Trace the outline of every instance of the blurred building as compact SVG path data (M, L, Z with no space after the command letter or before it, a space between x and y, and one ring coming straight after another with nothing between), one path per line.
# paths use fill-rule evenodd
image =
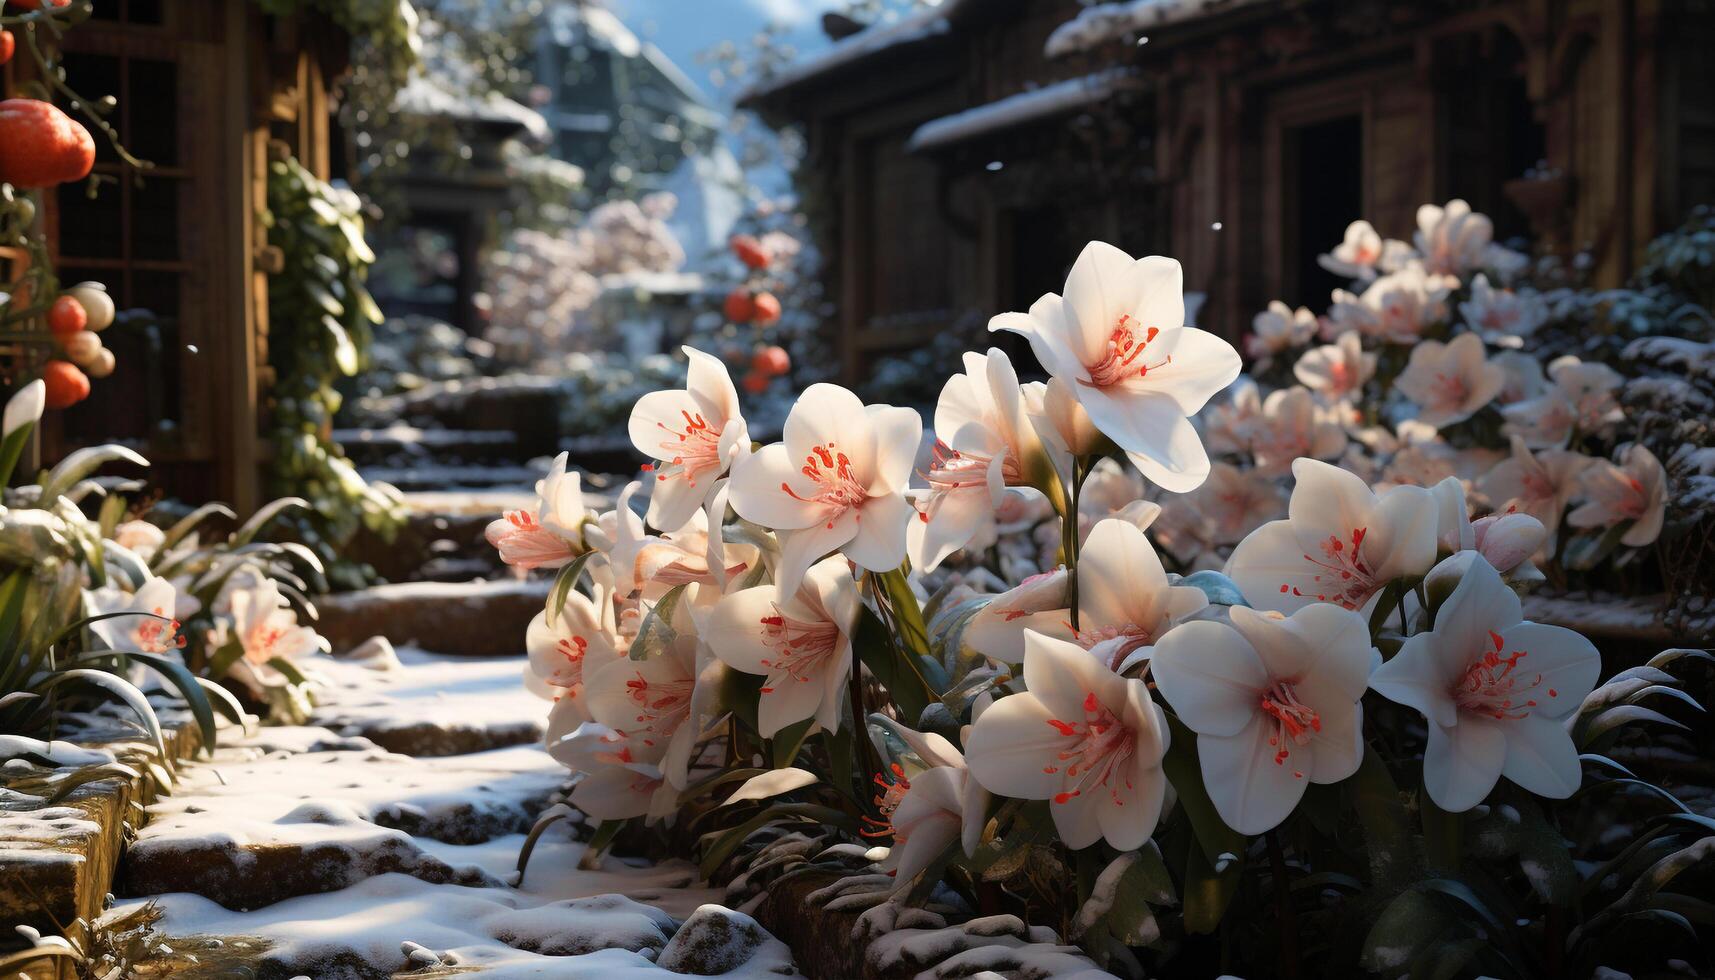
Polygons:
M1060 284L1082 243L1098 237L1138 253L1172 254L1185 265L1187 291L1207 295L1198 323L1234 338L1272 297L1323 308L1335 280L1315 264L1353 218L1367 217L1386 235L1409 237L1418 205L1461 196L1496 220L1497 236L1533 235L1551 250L1589 252L1598 284L1619 284L1651 236L1678 222L1689 206L1715 198L1715 69L1706 55L1715 39L1715 16L1702 0L1131 0L1085 5L1074 0L944 0L913 15L858 31L755 86L742 100L775 123L800 125L810 147L803 177L807 207L823 219L829 293L837 302L844 370L855 377L873 354L910 345L969 316L1021 308Z
M271 379L267 353L269 252L263 220L270 139L282 140L306 167L325 178L329 168L330 85L345 68L350 39L320 15L269 17L258 4L225 0L115 0L95 4L92 19L63 34L64 67L73 87L91 97L115 95L119 104L109 120L130 152L154 164L144 179L97 134L99 193L91 197L83 181L46 192L43 219L56 269L65 283L94 279L106 283L122 312L120 324L102 335L121 366L80 404L44 418L42 455L50 461L81 445L115 440L136 448L152 461L151 481L184 499L225 499L244 511L256 504L261 454L258 417ZM0 93L9 96L27 80L34 61L17 56L0 73ZM13 280L25 255L0 248L0 284Z

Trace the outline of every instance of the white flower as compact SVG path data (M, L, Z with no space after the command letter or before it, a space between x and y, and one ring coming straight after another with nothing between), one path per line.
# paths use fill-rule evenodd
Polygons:
M572 542L581 542L581 529L588 515L581 489L581 475L575 471L568 472L569 453L563 452L555 458L546 477L537 482L535 489L538 496L537 522L549 530Z
M740 411L737 393L722 360L688 346L681 348L689 359L686 388L646 393L635 402L629 421L629 438L639 451L656 460L647 520L652 526L668 531L679 529L712 496L717 479L750 450L749 432Z
M674 812L677 806L678 792L655 765L638 761L632 749L632 738L598 723L588 722L550 746L550 755L563 764L585 774L574 789L571 798L572 804L588 816L597 820L616 820L645 815L651 823Z
M1205 426L1210 448L1217 452L1236 453L1248 452L1252 444L1252 433L1263 413L1263 399L1256 383L1248 377L1242 377L1228 389L1228 398L1211 406L1206 415Z
M1620 540L1627 547L1640 547L1652 543L1659 537L1664 519L1666 496L1666 473L1660 461L1644 445L1633 443L1626 447L1619 466L1604 460L1596 460L1579 474L1579 483L1586 500L1567 516L1568 523L1579 528L1606 528L1628 520L1632 522Z
M1347 226L1342 243L1329 252L1318 256L1317 261L1321 267L1333 274L1355 280L1373 280L1377 274L1377 265L1383 256L1384 246L1381 238L1368 221L1357 220Z
M134 616L122 615L93 622L90 627L112 651L154 654L168 653L182 648L186 641L178 632L180 624L176 614L177 592L172 583L162 577L151 577L133 593L127 594L116 588L108 587L88 593L92 615L140 613Z
M562 701L572 702L564 709L589 718L581 703L585 679L621 655L612 626L612 606L603 595L597 603L576 590L569 591L561 615L551 619L546 609L533 618L527 628L525 641L530 671L556 701L556 711Z
M779 602L775 590L765 586L738 591L718 600L702 632L712 654L736 670L764 676L757 716L758 732L767 739L789 725L811 717L824 730L838 731L852 660L851 636L861 607L857 588L844 558L826 559L808 570L796 595Z
M1234 545L1265 522L1280 517L1286 510L1286 495L1276 481L1253 469L1244 469L1225 463L1215 463L1207 482L1192 493L1191 498L1199 511L1209 519L1214 544Z
M1230 609L1231 625L1213 621L1188 622L1157 644L1150 670L1161 692L1184 723L1195 732L1204 784L1224 823L1243 834L1256 835L1277 827L1294 810L1310 783L1330 784L1355 773L1363 756L1361 704L1376 657L1362 616L1322 603L1299 609L1289 618L1240 606Z
M1316 316L1307 308L1301 306L1295 310L1278 300L1273 300L1266 310L1255 315L1252 322L1252 333L1247 339L1247 350L1253 359L1265 361L1274 355L1308 343L1315 335L1317 328Z
M1204 592L1192 586L1171 586L1158 556L1141 529L1126 521L1111 518L1097 524L1085 549L1080 553L1077 569L1079 624L1072 639L1117 672L1135 650L1153 645L1173 624L1208 604Z
M1463 199L1453 199L1443 207L1426 204L1417 210L1418 231L1414 234L1413 242L1424 266L1431 273L1462 276L1482 267L1488 258L1493 235L1493 224L1487 216L1473 211Z
M1515 436L1511 440L1512 454L1480 478L1478 487L1496 511L1524 513L1534 517L1551 532L1557 531L1568 502L1577 491L1580 474L1598 460L1579 453L1559 449L1532 453L1522 438Z
M910 523L908 539L914 564L927 573L949 555L967 545L993 518L1007 487L1031 486L1054 489L1056 467L1028 415L1026 403L1011 362L1001 350L992 348L985 354L965 353L965 372L951 377L942 389L934 418L935 444L931 464L924 474L929 490L914 493L922 519Z
M1363 352L1360 334L1348 330L1332 343L1314 348L1303 355L1294 367L1294 374L1299 382L1332 402L1351 400L1360 395L1364 385L1375 373L1378 358L1376 354Z
M1491 514L1472 522L1472 546L1490 564L1505 576L1518 577L1516 573L1523 570L1529 578L1540 578L1540 573L1528 562L1541 549L1548 538L1548 531L1539 520L1525 513Z
M1051 447L1056 458L1068 455L1085 456L1099 453L1108 441L1095 425L1067 382L1052 376L1047 382L1035 382L1022 386L1027 415L1045 446Z
M133 520L120 523L114 529L113 540L119 545L131 551L147 562L151 560L165 541L165 532L154 524L141 520Z
M911 752L890 766L890 774L878 774L878 783L885 787L875 797L880 820L867 820L882 829L865 832L867 836L892 835L892 844L881 868L896 876L895 891L903 889L956 840L968 856L974 854L988 816L989 792L968 772L963 754L942 736L934 733L919 733L879 714L872 720L904 741Z
M1335 290L1328 316L1333 326L1340 331L1355 330L1364 336L1382 342L1406 344L1416 343L1425 328L1445 317L1450 282L1438 276L1429 276L1418 266L1410 266L1377 279L1359 297L1343 290Z
M688 600L679 604L671 624L679 636L663 650L645 660L618 659L584 676L585 708L594 721L627 737L632 761L658 766L676 787L683 789L690 758L699 733L690 722L699 673L697 659L698 638L691 622Z
M1314 602L1330 602L1368 614L1386 583L1398 577L1420 575L1430 569L1436 554L1437 505L1429 491L1412 486L1397 486L1378 497L1360 478L1337 467L1314 460L1300 459L1292 466L1296 484L1289 500L1289 518L1264 525L1238 544L1226 569L1253 607L1289 613Z
M1499 347L1516 348L1522 346L1525 338L1531 335L1548 320L1549 310L1541 295L1533 290L1516 291L1491 287L1487 276L1480 273L1472 279L1470 299L1459 303L1459 309L1469 327L1477 331L1487 343Z
M503 563L527 570L538 568L559 568L570 562L577 554L574 544L542 525L527 511L515 510L506 512L487 526L484 533L489 544L496 548Z
M1429 724L1423 776L1430 796L1444 811L1463 812L1483 801L1502 774L1529 792L1556 799L1569 797L1581 782L1581 763L1563 722L1594 687L1600 664L1599 654L1587 639L1567 628L1522 621L1520 598L1501 581L1499 573L1478 555L1467 552L1446 560L1431 574L1431 580L1457 577L1458 583L1435 613L1433 629L1410 637L1397 655L1374 672L1370 685L1383 696L1421 711Z
M18 389L7 401L0 424L0 437L9 437L26 426L35 424L41 419L45 404L45 383L40 379L36 379Z
M1222 339L1185 324L1181 268L1176 260L1155 256L1135 260L1115 247L1093 241L1080 254L1067 278L1064 297L1050 293L1037 300L1029 313L1004 313L990 320L990 331L1005 330L1025 335L1041 364L1073 394L1099 430L1123 449L1149 480L1173 492L1189 492L1206 477L1210 463L1190 418L1217 392L1237 378L1241 365L1237 352Z
M1502 367L1506 374L1506 381L1496 399L1497 403L1503 406L1538 397L1547 390L1548 386L1542 365L1535 357L1516 350L1503 350L1493 356L1490 362Z
M1341 421L1342 411L1319 404L1310 390L1300 385L1272 392L1264 402L1261 414L1250 430L1251 450L1259 470L1269 474L1283 474L1299 456L1327 460L1337 458L1345 449L1347 436Z
M965 631L965 643L972 649L990 658L1013 664L1021 663L1024 659L1026 630L1065 639L1071 639L1069 595L1069 575L1063 567L1026 578L1014 588L994 596L973 615Z
M1575 355L1564 355L1549 363L1548 374L1553 382L1552 387L1536 397L1505 406L1501 411L1506 421L1505 432L1518 435L1533 449L1564 447L1576 431L1588 434L1604 432L1625 417L1613 393L1625 380L1618 372L1604 364L1581 362Z
M229 598L233 623L232 630L243 650L244 659L253 665L264 665L276 657L292 660L327 648L328 644L313 628L300 625L295 613L272 579L262 578L251 587L234 589Z
M1160 818L1167 782L1160 766L1170 740L1164 716L1144 682L1120 677L1076 645L1032 633L1025 636L1024 678L1030 690L995 701L976 721L966 742L966 758L971 774L992 793L1021 799L1051 800L1050 811L1061 840L1075 850L1102 840L1121 851L1136 849L1149 839Z
M841 550L855 563L872 571L889 571L901 565L906 555L908 521L916 519L916 512L904 496L921 436L921 420L913 410L881 405L866 407L853 393L836 385L821 383L810 386L791 409L784 425L783 442L770 445L737 464L730 486L731 504L741 517L777 531L783 552L775 581L782 601L795 594L807 568L830 551Z
M1482 339L1475 334L1465 333L1444 344L1433 340L1422 341L1412 349L1407 367L1395 381L1395 387L1419 406L1417 420L1440 429L1467 419L1494 400L1505 383L1505 371L1500 367L1488 362Z

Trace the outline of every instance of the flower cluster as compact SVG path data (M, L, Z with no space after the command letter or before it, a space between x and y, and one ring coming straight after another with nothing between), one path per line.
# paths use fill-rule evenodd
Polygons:
M1433 341L1452 303L1448 276L1517 264L1489 242L1485 222L1456 204L1426 211L1415 246L1380 242L1358 227L1333 257L1370 286L1339 298L1341 328L1278 308L1259 336L1278 358L1319 331L1327 341L1293 365L1303 384L1266 395L1251 381L1194 421L1241 373L1240 354L1219 337L1186 325L1179 263L1091 243L1072 266L1064 291L993 319L989 329L1023 335L1048 378L1024 383L1002 349L968 353L942 390L929 433L915 410L865 402L837 384L811 384L794 403L776 442L756 445L723 360L689 347L686 388L645 394L631 412L629 437L651 461L608 511L590 511L564 455L539 487L537 509L496 520L488 536L510 565L560 570L545 611L529 627L527 686L550 699L548 750L580 775L571 802L600 821L759 806L786 794L817 802L780 804L723 831L704 859L718 861L768 818L821 820L891 842L878 859L896 897L927 894L947 869L1001 881L1043 840L1131 855L1196 852L1212 884L1258 835L1323 827L1338 796L1311 796L1318 786L1420 784L1423 818L1458 821L1495 796L1567 799L1583 782L1576 728L1601 670L1597 648L1573 629L1525 620L1520 597L1558 513L1535 517L1536 463L1574 452L1515 435L1515 455L1488 474L1504 504L1476 521L1464 481L1421 478L1458 452L1437 433L1492 403L1510 381L1475 328ZM1575 528L1615 527L1629 545L1653 536L1661 483L1640 446L1611 463L1589 462L1557 505ZM1567 363L1532 398L1566 398L1583 426L1608 413L1590 367ZM1382 428L1364 394L1390 355L1374 345L1415 343L1408 363L1393 364L1400 434Z

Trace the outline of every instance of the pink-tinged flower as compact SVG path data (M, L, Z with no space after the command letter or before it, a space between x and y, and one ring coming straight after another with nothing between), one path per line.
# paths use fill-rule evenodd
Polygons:
M235 589L229 597L233 621L232 630L242 647L244 659L253 664L262 665L277 657L292 660L328 648L328 643L313 628L299 625L297 616L272 579L264 578L251 587Z
M1167 785L1160 765L1170 740L1164 716L1143 681L1122 678L1075 644L1027 633L1023 674L1029 691L997 700L976 720L966 741L966 761L972 775L992 793L1013 798L1050 801L1050 812L1061 840L1070 848L1080 849L1101 840L1122 851L1136 849L1149 839L1160 817Z
M177 591L171 582L161 577L151 577L133 593L127 594L116 588L108 587L88 593L91 615L135 613L140 615L119 615L92 623L90 627L111 651L161 654L176 651L185 646L186 639L178 633L180 624L176 614Z
M908 539L914 564L926 572L934 569L949 555L967 545L985 526L991 524L1008 487L1057 488L1055 465L1027 414L1027 404L1011 363L1003 351L991 348L987 354L965 353L965 372L951 377L942 389L934 418L935 443L930 466L922 474L929 487L926 491L914 491L921 520L911 524Z
M165 541L165 531L148 521L133 520L120 523L114 528L113 539L117 544L131 551L146 562L151 561Z
M1377 354L1363 352L1359 333L1348 330L1332 343L1314 348L1303 355L1294 367L1294 374L1299 382L1331 402L1352 400L1361 394L1363 387L1376 372Z
M1225 463L1215 463L1212 469L1210 479L1192 493L1191 498L1197 509L1209 519L1213 543L1224 545L1235 544L1264 523L1281 517L1286 512L1286 494L1276 481L1253 469L1244 469Z
M1320 404L1308 388L1295 386L1271 393L1264 402L1262 412L1251 428L1251 449L1258 469L1267 474L1284 474L1296 459L1302 457L1330 460L1339 457L1348 442L1342 421L1343 412Z
M1300 307L1295 310L1278 300L1270 301L1268 308L1253 317L1251 334L1246 338L1246 350L1255 361L1266 362L1275 355L1306 344L1315 336L1317 329L1316 317L1308 308Z
M1444 344L1430 339L1417 344L1411 352L1408 364L1394 385L1418 406L1417 421L1440 429L1469 418L1492 401L1504 385L1505 374L1502 368L1488 362L1482 338L1467 332Z
M716 481L751 449L748 430L740 411L737 393L724 364L716 357L687 346L682 348L689 360L686 389L649 392L638 399L629 418L629 434L634 447L656 461L647 519L652 526L669 531L679 529L712 495Z
M1222 401L1212 405L1206 414L1205 426L1210 448L1217 453L1244 453L1250 451L1253 431L1261 418L1263 409L1263 399L1257 384L1248 377L1242 377L1228 389L1228 396Z
M563 709L589 721L583 700L585 678L622 656L611 623L611 604L602 596L599 605L574 589L568 593L561 616L550 618L546 608L530 621L525 638L530 673L543 685L534 689L556 700L556 711L560 711L560 702L571 702Z
M1528 289L1519 290L1497 289L1491 286L1487 276L1479 273L1472 279L1470 298L1459 304L1459 309L1469 327L1478 332L1486 343L1497 347L1517 348L1522 346L1525 338L1533 334L1547 321L1549 314L1548 306L1539 293Z
M625 736L633 761L658 766L676 787L684 788L690 758L699 734L691 718L698 677L697 651L698 641L688 610L689 602L679 603L672 625L680 634L666 649L644 660L619 659L585 676L585 707L594 721Z
M1300 609L1290 617L1239 606L1230 609L1231 625L1213 621L1188 622L1157 644L1151 670L1159 689L1182 721L1195 732L1204 785L1224 823L1249 836L1272 830L1290 815L1311 783L1328 784L1341 781L1356 772L1363 755L1361 698L1368 688L1371 668L1378 660L1363 616L1322 603Z
M1548 538L1548 531L1539 520L1525 513L1489 514L1471 523L1474 549L1505 577L1522 570L1531 578L1541 578L1530 561L1543 547Z
M948 847L958 841L968 856L974 854L987 819L990 795L976 779L970 777L963 754L946 739L936 733L920 733L878 715L873 722L886 728L911 751L900 753L887 774L877 774L875 802L879 818L865 818L875 829L863 831L868 837L893 837L888 854L880 866L895 877L895 891L903 890Z
M539 568L560 568L572 560L578 553L574 544L541 524L528 511L512 510L490 523L484 531L487 542L496 548L501 559L505 564L528 570Z
M1133 652L1152 645L1180 620L1208 605L1206 596L1198 587L1170 585L1159 557L1141 529L1126 521L1111 518L1098 523L1079 559L1077 568L1079 624L1071 639L1116 672Z
M1422 205L1417 212L1418 229L1412 240L1426 270L1432 273L1462 277L1484 266L1489 257L1493 234L1492 222L1487 216L1473 211L1463 199L1454 199L1444 206Z
M1614 394L1625 379L1606 364L1581 362L1575 355L1565 355L1549 363L1548 372L1553 386L1537 397L1502 408L1507 433L1519 435L1533 449L1564 447L1575 433L1604 433L1625 417Z
M1317 261L1321 267L1333 274L1355 280L1369 281L1377 277L1377 266L1383 257L1384 249L1383 240L1368 221L1358 220L1349 224L1345 231L1343 241L1329 252L1318 256Z
M1507 378L1495 401L1500 405L1504 406L1538 397L1548 389L1548 383L1541 364L1536 358L1517 350L1502 350L1489 360L1503 369Z
M585 504L581 488L581 475L576 471L568 471L569 454L563 451L552 462L549 473L534 486L538 497L537 523L571 542L581 542L582 529L589 514Z
M1533 453L1519 436L1513 436L1511 456L1496 465L1479 479L1478 487L1497 511L1523 513L1534 517L1551 532L1557 531L1569 500L1578 492L1579 475L1599 460L1576 452L1554 449Z
M857 564L871 571L889 571L901 565L907 552L907 524L919 516L904 496L921 436L921 420L913 410L880 405L866 407L853 393L836 385L821 383L809 386L790 411L784 426L784 441L767 447L738 463L730 485L731 505L741 517L777 531L783 549L775 583L782 601L796 593L807 568L830 551L840 550Z
M1578 482L1586 500L1567 516L1568 523L1579 528L1604 528L1630 521L1630 526L1620 540L1627 547L1641 547L1655 541L1660 535L1665 512L1666 490L1666 473L1660 461L1644 445L1633 443L1626 447L1619 466L1604 460L1597 460L1580 474Z
M1265 524L1239 543L1227 565L1226 574L1233 579L1253 607L1289 613L1315 602L1330 602L1368 615L1384 586L1394 578L1421 575L1431 567L1436 556L1437 504L1428 490L1409 486L1397 486L1378 497L1360 478L1337 467L1314 460L1300 459L1292 466L1296 482L1290 498L1287 519Z
M845 559L834 556L808 569L796 594L782 603L773 588L764 586L734 592L717 601L702 633L713 655L736 670L764 676L757 715L758 731L766 738L803 719L814 718L822 730L837 731L852 663L851 637L861 606L857 588Z
M616 820L645 816L652 823L673 813L677 809L678 793L656 765L637 761L631 747L633 738L595 722L586 722L573 732L550 745L550 756L584 775L572 792L571 803L588 816L597 820Z
M1026 336L1040 363L1069 389L1099 430L1121 448L1151 481L1173 492L1189 492L1206 477L1210 463L1189 417L1238 376L1241 365L1237 351L1218 337L1185 324L1181 266L1174 260L1157 256L1135 259L1111 245L1093 241L1083 250L1068 276L1064 296L1046 294L1026 313L1004 313L990 320L990 331L1006 330Z
M694 583L723 587L729 579L743 573L757 558L756 548L748 545L727 545L719 534L711 533L707 512L696 510L677 530L661 535L639 535L642 526L628 505L638 486L634 481L620 496L618 535L610 555L618 588L627 592L640 591L644 599L653 601L673 587Z
M1370 686L1383 696L1421 711L1429 725L1424 764L1424 781L1431 798L1444 810L1461 813L1483 801L1502 774L1529 792L1555 799L1570 797L1582 780L1578 754L1563 724L1594 687L1601 662L1590 641L1570 629L1522 621L1520 600L1490 564L1468 551L1445 560L1429 577L1432 584L1441 579L1458 581L1434 615L1434 629L1411 636L1397 655L1374 672Z
M1340 332L1355 330L1365 337L1381 342L1405 344L1416 344L1426 327L1444 318L1447 312L1447 296L1452 283L1438 276L1429 276L1415 265L1377 278L1359 297L1343 290L1335 290L1328 316L1333 327Z
M1063 567L1026 578L1011 590L996 595L973 615L965 631L965 643L973 650L992 659L1014 664L1021 663L1025 655L1025 637L1027 630L1069 640L1073 634L1070 623L1069 575Z

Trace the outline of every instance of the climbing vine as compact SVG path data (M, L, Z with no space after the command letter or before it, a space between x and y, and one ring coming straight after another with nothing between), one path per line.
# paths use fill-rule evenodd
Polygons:
M366 483L331 438L332 420L343 399L335 384L365 368L374 327L383 316L363 284L374 256L365 242L357 195L323 182L276 143L269 173L265 222L269 242L280 258L269 282L269 359L275 373L269 428L273 441L267 476L271 494L303 496L312 503L311 509L298 517L300 538L321 555L335 584L350 587L361 584L374 573L341 560L336 551L363 527L390 538L403 518L400 498L390 486Z

